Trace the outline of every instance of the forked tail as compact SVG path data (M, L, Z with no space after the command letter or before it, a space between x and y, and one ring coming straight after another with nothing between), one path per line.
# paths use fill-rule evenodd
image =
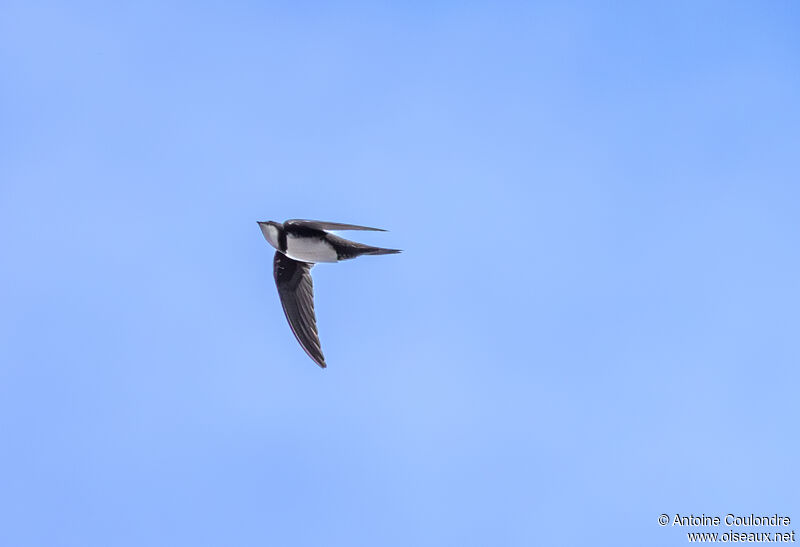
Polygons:
M380 255L401 253L403 251L396 249L391 249L376 247L356 242L339 237L332 234L327 234L327 238L336 247L338 261L351 259L364 255Z

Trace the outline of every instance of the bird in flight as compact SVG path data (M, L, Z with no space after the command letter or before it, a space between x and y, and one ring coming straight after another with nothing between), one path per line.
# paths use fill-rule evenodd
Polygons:
M292 331L305 352L322 368L326 367L317 330L313 298L313 285L310 270L316 263L325 262L331 263L355 258L362 255L400 254L400 250L375 247L348 240L329 233L330 230L353 230L386 231L381 229L340 223L295 219L282 223L271 221L259 221L258 224L265 238L276 250L274 257L274 276L283 309Z

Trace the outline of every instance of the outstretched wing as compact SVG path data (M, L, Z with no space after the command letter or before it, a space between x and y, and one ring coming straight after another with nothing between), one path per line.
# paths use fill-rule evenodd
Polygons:
M322 368L326 367L318 335L314 310L313 293L313 283L310 272L312 264L293 260L278 251L274 257L274 276L282 306L292 331L305 352Z
M291 219L293 220L288 220L283 224L286 226L304 226L319 230L351 230L374 231L386 231L386 230L375 228L356 225L319 221L299 219Z

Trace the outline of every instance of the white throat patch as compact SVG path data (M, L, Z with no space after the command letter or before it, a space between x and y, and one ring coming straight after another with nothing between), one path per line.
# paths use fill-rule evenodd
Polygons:
M279 249L279 233L278 228L272 225L268 224L260 224L261 229L263 234L265 238L274 248Z

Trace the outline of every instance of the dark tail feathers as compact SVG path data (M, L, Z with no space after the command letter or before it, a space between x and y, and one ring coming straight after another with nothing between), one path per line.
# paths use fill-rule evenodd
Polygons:
M343 250L339 251L338 256L338 260L345 260L355 258L364 255L380 255L401 253L402 250L381 248L362 244L352 243Z
M368 249L360 254L375 255L394 254L401 253L402 250L382 248L376 247L368 247Z

